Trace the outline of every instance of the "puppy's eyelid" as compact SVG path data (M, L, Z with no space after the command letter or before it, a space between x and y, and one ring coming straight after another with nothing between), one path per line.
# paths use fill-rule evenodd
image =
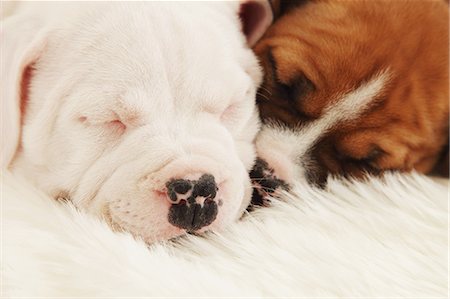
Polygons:
M231 103L230 103L221 114L221 119L223 120L230 117L231 116L235 115L240 109L242 106L241 107L242 102L240 101L236 101Z
M378 146L373 146L372 150L369 153L365 158L367 160L373 160L380 157L380 156L385 154L387 153Z
M287 99L290 101L297 101L304 97L307 93L312 92L316 90L315 84L302 72L295 77L291 82L284 82L279 78L278 73L279 70L276 61L272 52L272 49L268 53L268 59L271 65L272 72L272 76L273 80L283 92L287 95Z
M377 162L380 157L387 154L387 153L378 146L373 146L372 150L370 150L368 154L362 157L357 157L351 156L341 153L338 149L334 148L337 158L345 163L354 163L364 168L368 168L374 170L381 170Z
M108 128L113 130L121 134L127 129L127 127L121 120L117 119L118 120L113 120L108 122L105 124Z
M315 91L316 89L315 85L312 82L307 76L302 73L295 78L292 83L288 84L282 84L282 88L283 87L285 92L289 95L289 100L297 102L301 100L307 95L310 93Z
M271 48L268 52L268 59L271 67L272 73L273 74L271 74L274 81L278 83L283 84L280 80L278 74L278 67L276 61L272 52L272 50Z
M207 113L209 114L216 115L221 114L222 110L219 109L219 108L212 105L206 105L208 106L203 106L199 108L201 112Z
M127 126L117 115L117 119L107 120L97 120L91 121L89 117L88 117L84 115L77 117L77 121L87 127L95 126L96 127L104 127L108 129L122 134L127 128Z

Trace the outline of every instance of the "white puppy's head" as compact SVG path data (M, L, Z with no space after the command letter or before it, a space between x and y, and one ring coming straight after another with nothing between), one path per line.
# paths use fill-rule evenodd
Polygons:
M247 41L254 42L268 25L270 16L265 2L245 3L233 2L195 3L163 3L159 2L84 4L54 4L50 7L33 8L5 21L2 34L4 58L2 90L2 165L31 178L41 189L55 197L69 197L77 207L104 218L117 228L129 231L149 242L173 237L186 232L221 228L239 217L250 201L251 187L248 172L254 163L255 153L253 142L259 126L255 103L255 93L261 79L261 72L255 57L248 47ZM248 21L244 27L248 38L242 33L239 13ZM45 11L45 15L39 15L36 11Z

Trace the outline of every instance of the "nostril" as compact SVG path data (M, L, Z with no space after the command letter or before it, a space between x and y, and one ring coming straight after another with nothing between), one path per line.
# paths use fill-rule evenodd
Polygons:
M176 180L173 184L173 188L176 193L183 194L187 193L192 187L192 183L190 181L186 180Z
M175 179L166 183L167 193L170 199L175 202L178 200L178 194L182 195L187 193L188 191L192 189L192 182L189 180L179 179Z
M215 180L214 176L207 174L203 175L202 175L198 181L194 186L193 194L192 195L194 198L200 196L207 198L209 198L214 199L216 196L218 188L216 182L215 184Z
M185 200L189 205L193 205L197 203L202 204L207 199L214 199L216 196L218 191L218 187L215 181L215 177L210 174L203 174L198 180L180 179L172 179L166 183L166 191L168 199L173 203L177 203L181 200Z
M209 174L203 174L199 179L200 183L201 181L214 182L215 180L215 179L213 175Z
M208 205L212 203L213 202L215 201L211 198L206 198L204 201L204 205Z

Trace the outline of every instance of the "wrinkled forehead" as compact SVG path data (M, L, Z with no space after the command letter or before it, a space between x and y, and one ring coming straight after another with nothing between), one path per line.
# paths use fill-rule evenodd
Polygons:
M325 91L329 94L339 93L350 90L356 86L360 85L364 82L369 81L373 76L389 67L388 61L370 54L355 53L355 47L358 48L358 45L350 45L344 41L338 45L332 46L329 43L321 45L322 40L314 40L310 42L300 43L292 43L288 48L278 44L268 48L266 54L269 60L273 57L272 66L278 70L277 77L288 84L295 84L297 79L302 76L305 76L314 83L317 90Z
M163 96L170 90L174 99L189 96L200 97L204 94L216 94L230 92L249 84L250 79L246 73L241 62L248 59L256 65L256 60L249 59L249 51L244 44L244 39L240 32L238 20L231 7L226 10L211 4L172 2L153 2L137 3L131 2L112 5L101 11L92 10L99 17L82 19L76 28L81 28L76 32L72 32L70 36L72 49L65 54L71 65L67 65L68 68L79 72L82 80L112 91L129 89L130 87L151 90L153 94Z
M387 67L387 63L390 59L388 53L384 52L383 41L377 41L374 35L366 29L364 24L348 23L343 20L341 25L336 26L335 21L325 20L320 16L313 18L309 22L299 14L293 14L281 19L269 30L266 38L255 48L256 53L263 59L267 60L272 56L279 71L278 76L284 82L290 82L303 73L321 89L328 89L330 93L333 89L348 90L356 83L361 83L370 79L373 75Z

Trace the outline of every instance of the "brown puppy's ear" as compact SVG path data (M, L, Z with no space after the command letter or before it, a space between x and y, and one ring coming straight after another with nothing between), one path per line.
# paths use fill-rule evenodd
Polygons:
M254 45L263 35L267 29L272 23L274 18L269 0L241 0L239 14L242 24L243 31L247 38L247 41L250 47Z
M45 44L44 33L36 30L37 26L32 21L27 22L13 18L9 20L7 18L2 24L2 29L0 36L2 41L0 47L2 55L1 72L2 79L0 83L1 95L1 146L0 159L1 169L7 169L10 165L19 146L21 131L22 116L28 99L28 90L33 70L33 65L37 60L43 50Z

